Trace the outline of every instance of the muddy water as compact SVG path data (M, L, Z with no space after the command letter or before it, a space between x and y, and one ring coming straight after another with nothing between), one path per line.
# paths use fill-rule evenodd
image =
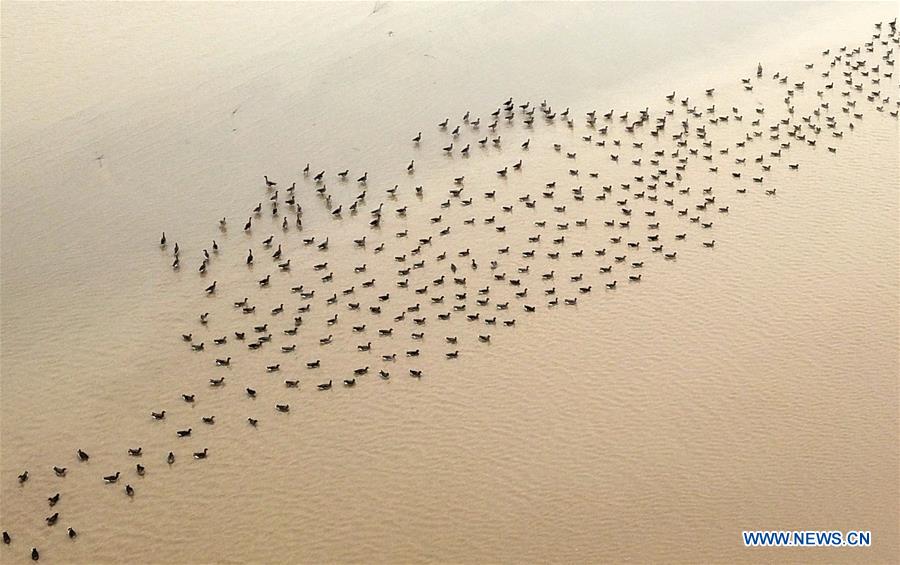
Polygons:
M83 562L356 561L721 561L798 558L792 551L743 549L741 529L870 529L875 544L864 552L816 550L803 559L886 560L897 553L898 123L855 94L864 116L850 132L838 92L828 94L843 140L824 129L817 148L795 144L756 187L753 157L778 148L767 132L740 154L734 147L764 106L761 130L783 116L784 86L767 79L777 70L809 81L796 95L797 117L814 109L823 50L870 40L872 22L894 17L886 5L700 5L517 5L161 6L139 7L3 4L2 376L2 528L15 536L3 560L27 560L31 545L46 559ZM634 198L656 149L671 154L684 107L664 101L671 90L723 115L736 105L745 121L708 127L720 173L711 176L698 155L684 173L685 196L659 185L659 203ZM673 108L667 132L658 139L613 119L605 148L583 140L585 111L637 114L647 106L654 118ZM575 126L540 118L528 129L518 119L489 132L490 114L508 97L570 110ZM327 192L346 210L362 188L353 179L368 170L367 194L358 214L333 218L301 168L327 169ZM215 347L211 339L267 323L274 341L255 352L235 340ZM464 125L451 157L442 154L451 137L434 126L448 115L453 128L467 109L482 120L478 131ZM304 229L281 230L286 188L295 181ZM703 201L706 186L718 200L702 217L715 225L707 230L676 214ZM281 273L260 242L273 233L292 270ZM138 491L132 500L100 479L118 469ZM272 219L263 174L278 181L281 215ZM48 529L46 497L61 491L60 524ZM624 221L615 200L630 199L633 226L606 228L604 220ZM137 478L125 449L142 445L147 474ZM746 92L739 83L762 60L768 78ZM304 303L313 304L294 337L282 334ZM649 249L652 230L678 259L667 261ZM220 246L203 277L196 270L214 237ZM381 229L368 228L369 210L385 203ZM364 365L371 368L351 390L338 384ZM249 235L240 229L259 201L264 207ZM730 178L737 153L749 160L741 179ZM525 299L493 274L522 279ZM258 311L245 315L231 306L246 295ZM170 269L173 242L181 245L182 269ZM181 334L191 332L206 350L192 353ZM468 309L443 322L436 317L464 301ZM523 169L499 178L494 172L521 159ZM302 284L317 295L305 301L289 288ZM380 317L366 310L389 292ZM330 237L328 252L302 244ZM85 465L74 459L79 446L93 455ZM70 467L64 480L52 475L51 465ZM319 393L314 386L330 378L336 389ZM463 316L498 317L496 327ZM15 477L26 468L32 478L20 488ZM211 390L207 380L223 376L226 386ZM156 244L161 229L170 237L165 251ZM148 412L164 409L166 421L153 422ZM230 368L216 368L212 360L230 356ZM570 189L582 185L586 199L577 202ZM895 100L896 78L881 87ZM81 533L74 543L64 536L69 525ZM244 261L250 247L258 258L249 270ZM173 431L190 427L192 437L178 440ZM402 323L392 318L419 302ZM561 304L547 307L553 286ZM556 180L553 200L540 195ZM426 267L397 275L421 259ZM190 460L208 446L209 460ZM216 280L216 296L201 292ZM410 253L428 235L419 257Z

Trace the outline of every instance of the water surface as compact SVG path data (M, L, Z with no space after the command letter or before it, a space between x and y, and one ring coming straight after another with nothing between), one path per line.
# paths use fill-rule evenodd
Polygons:
M396 183L412 212L382 230L389 257L413 246L392 236L398 228L425 235L455 176L464 175L473 195L497 187L508 203L554 179L568 192L567 163L550 144L579 148L578 167L616 183L625 172L580 145L581 130L557 125L502 131L504 147L467 160L440 155L446 136L434 124L470 110L484 121L507 96L583 113L667 108L664 96L675 89L704 105L703 88L716 87L724 105L777 108L782 94L776 87L743 92L737 79L752 75L757 62L797 75L825 49L869 40L872 23L894 17L891 4L327 4L3 4L2 273L2 527L17 536L3 560L27 560L27 547L37 545L46 559L78 562L377 561L704 561L797 560L796 551L743 549L741 529L872 529L874 546L862 551L806 550L803 560L889 561L898 552L898 133L896 120L873 114L841 141L838 155L797 148L801 171L772 170L776 199L757 191L737 198L732 179L720 179L731 212L715 224L715 250L701 248L699 231L670 263L648 256L643 282L606 294L594 292L573 308L543 309L481 346L465 321L455 322L461 359L447 363L438 329L422 345L426 379L411 380L398 367L390 382L368 375L354 389L316 395L303 361L325 356L336 379L367 362L359 354L348 322L334 329L339 346L325 354L306 344L287 362L274 351L254 355L235 346L226 395L209 394L212 353L193 355L178 336L191 331L207 340L247 321L229 303L249 295L260 308L252 323L266 323L268 308L298 303L287 282L316 281L296 231L284 239L299 269L262 294L254 280L274 270L266 260L247 276L245 250L281 226L265 215L250 238L239 230L251 208L268 196L261 175L299 184L306 237L334 234L328 260L345 288L353 266L368 261L371 276L391 287L397 265L371 258L348 241L367 233L365 214L333 221L299 171L309 161L315 169L369 171L368 211ZM505 243L488 225L438 241L431 253L467 249L486 260ZM132 467L125 448L143 445L149 469L132 501L99 477ZM519 159L518 143L531 136L533 146L521 175L501 184L493 172ZM609 246L600 228L571 232L565 250ZM289 392L262 367L279 361L296 369L302 389ZM516 247L534 231L528 212L518 208L506 223ZM182 246L185 265L178 273L156 243L162 229ZM442 212L449 223L490 215L489 204L478 198L473 212L456 206ZM60 527L45 527L46 496L64 488ZM206 278L197 274L201 251L215 237L223 247ZM601 223L608 211L586 201L565 215ZM334 202L350 203L359 188L333 180ZM307 341L320 337L327 310L310 313ZM256 404L236 401L242 385L253 383L263 398ZM228 291L211 300L199 291L213 280ZM190 425L196 436L175 444L173 430ZM550 259L537 258L531 277L555 268ZM201 465L187 459L205 446L214 454ZM169 409L167 423L151 422L149 410ZM91 451L91 463L77 466L74 448ZM51 465L71 467L64 483L52 476ZM480 268L472 284L489 285L490 270ZM189 391L201 399L192 409L178 399ZM203 311L214 312L210 329L195 322ZM289 416L274 413L275 401L292 403ZM21 489L14 478L26 468L33 478ZM216 413L216 427L203 429L198 419ZM82 533L74 543L63 536L69 524ZM162 464L171 448L180 456L176 466ZM421 203L410 194L416 184L427 187ZM418 162L414 179L403 174L411 158ZM232 227L222 234L215 223L224 214ZM805 92L797 104L815 104L815 92ZM417 150L408 140L422 129L424 140ZM567 262L560 275L588 271ZM373 357L406 344L376 346ZM245 425L249 414L261 418L258 430ZM665 238L682 228L663 221ZM578 285L558 283L569 297Z

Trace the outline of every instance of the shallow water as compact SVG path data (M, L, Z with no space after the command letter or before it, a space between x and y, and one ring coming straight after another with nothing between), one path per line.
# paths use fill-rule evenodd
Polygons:
M825 48L868 41L872 22L892 18L893 5L755 4L557 4L373 5L60 5L3 3L2 338L2 526L15 537L2 559L23 561L34 544L46 559L78 562L155 561L702 561L797 560L796 551L744 549L741 529L870 529L875 541L869 550L806 550L803 560L887 561L898 552L898 133L896 120L869 107L855 131L817 148L795 147L765 177L778 196L727 176L733 167L723 160L714 193L729 214L705 213L716 223L709 233L658 205L661 237L679 256L668 262L644 247L628 256L646 262L640 283L626 284L627 269L602 277L596 270L618 252L601 221L615 217L615 201L594 202L601 185L629 181L632 157L675 145L667 134L637 152L623 131L620 165L582 140L584 111L664 110L673 89L707 108L702 89L715 86L721 114L738 105L746 122L716 129L716 149L740 138L758 105L778 109L784 89L766 82L747 94L737 79L752 75L757 61L797 77ZM395 287L398 256L432 232L426 268L409 276L415 288L445 272L432 259L444 249L467 277L470 309L477 288L491 284L493 302L512 301L515 328L434 318L453 304L449 273L441 307ZM486 128L460 136L474 146L470 158L441 155L449 137L434 126L449 115L453 126L468 108L483 121L508 97L572 109L576 124L499 125L502 147L476 147ZM537 251L586 249L583 260L534 258L525 282L538 313L525 315L509 288L492 281L487 263L501 246L526 249L537 217L549 220ZM297 185L305 230L281 233L280 222L263 213L249 237L239 229L257 202L268 202L261 175ZM331 218L300 169L326 170L333 201L348 206L361 188L333 177L338 170L369 171L368 196L358 217ZM216 349L211 338L268 321L276 343L253 353L235 341ZM320 290L296 340L279 334L300 302L288 287L301 283ZM316 393L314 384L367 365L392 371L390 381L366 374L355 388ZM582 271L593 290L572 307L547 308L543 289L555 285L563 298L578 295L568 276ZM293 260L291 273L279 273L258 242L272 233ZM380 318L346 311L350 299L367 305L385 291L394 296ZM418 301L429 320L423 328L391 323L391 317ZM473 206L440 208L460 174ZM118 469L138 491L134 500L99 479ZM45 527L46 496L63 491L59 526ZM222 245L203 278L195 271L212 237ZM137 478L125 448L141 445L148 473ZM550 180L559 181L554 203L568 208L555 214L539 193ZM701 165L684 173L694 191L711 184ZM324 286L308 265L327 260L336 282ZM364 223L383 200L386 225L373 234ZM572 223L562 247L551 244L557 216ZM332 237L327 254L302 246L301 237ZM357 292L329 310L321 300L352 285ZM193 354L178 335L192 331L208 350ZM474 273L454 254L467 247L481 264ZM454 231L442 239L427 219L438 214ZM493 172L521 158L524 168L502 180ZM246 295L258 310L250 317L230 307ZM169 269L173 241L182 246L182 269ZM798 109L817 103L814 90L797 94ZM646 239L637 216L624 240ZM500 258L509 277L528 260ZM481 221L492 214L509 230L501 235ZM251 246L258 258L249 276L243 259ZM378 339L374 329L394 325L398 336ZM587 198L574 203L569 188L584 184ZM214 357L234 356L228 370L212 367ZM539 202L533 211L515 199L526 192ZM190 453L209 446L210 460L190 461ZM74 461L77 446L92 453L88 465ZM221 391L208 389L207 380L226 375ZM69 466L69 477L53 477L51 465ZM273 285L260 291L255 281L271 272ZM155 243L164 228L171 242L165 252ZM379 363L381 353L399 352L396 364ZM150 409L169 411L165 422L151 421ZM21 488L14 478L26 468L33 478ZM394 183L401 186L396 203L383 195ZM324 369L308 371L303 363L321 357ZM73 544L63 533L70 524L81 533ZM343 319L331 330L324 324L333 311ZM409 366L425 370L421 381L408 378ZM197 393L193 408L180 401L181 393ZM177 441L173 430L188 427L194 435ZM284 389L286 378L300 378L300 390ZM275 402L291 402L290 414L276 413ZM418 347L422 357L404 360L402 351ZM293 341L299 351L284 355L276 349ZM573 163L550 145L579 153ZM246 385L260 391L255 401L241 394ZM281 362L283 371L269 376L263 367ZM478 343L476 333L492 333L491 345ZM215 224L224 214L230 220L227 234ZM267 313L284 302L283 321ZM196 322L204 311L212 312L208 328ZM425 330L421 346L404 336ZM607 293L602 284L614 277L620 287ZM169 449L179 456L174 466L163 463ZM370 251L381 240L387 244L381 258ZM460 359L445 361L444 352L459 348ZM350 241L368 234L366 251ZM896 99L896 79L882 90ZM218 296L201 293L215 279ZM587 257L604 246L610 258ZM367 335L350 332L365 319ZM406 220L392 211L408 203ZM316 343L334 332L333 346ZM496 187L496 203L481 197ZM441 343L455 332L459 346ZM553 284L539 276L556 269ZM199 423L215 413L215 427ZM408 142L421 129L420 147ZM408 226L409 240L393 237Z

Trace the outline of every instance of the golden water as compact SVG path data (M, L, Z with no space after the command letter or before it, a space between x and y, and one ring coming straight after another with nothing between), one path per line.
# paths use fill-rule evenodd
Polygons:
M841 111L840 76L829 98L844 139L824 128L815 150L796 141L758 186L747 177L758 174L751 157L777 148L768 132L748 146L743 179L733 179L734 143L783 116L784 86L768 80L775 71L807 79L794 122L818 104L815 85L829 60L820 51L870 41L874 22L894 18L894 4L2 4L2 375L0 375L0 527L14 535L0 550L4 562L25 562L32 546L58 562L893 561L898 552L898 79L883 80L884 114L854 93L864 116L851 132ZM738 106L745 120L708 127L719 173L694 156L674 208L693 207L713 184L711 231L636 199L618 186L652 170L651 151L674 148L684 108L663 98L674 89L700 110L717 103L717 116ZM743 548L740 531L747 529L871 529L874 545L866 550ZM583 139L585 111L676 111L658 140L613 120L607 142L622 139L620 164ZM575 127L547 121L500 123L501 146L480 148L491 113L507 98L571 110ZM282 232L261 177L296 183L305 229ZM410 291L397 288L396 256L433 234L424 269L410 272ZM256 352L231 339L215 347L211 339L268 322L275 342ZM434 125L481 116L480 130L464 127L455 147L473 144L470 158L440 150L451 139ZM655 208L666 251L678 249L676 261L650 251L642 210ZM332 219L300 169L321 170L342 219ZM304 302L290 286L318 289L296 339L281 333ZM467 276L468 310L438 322L457 302L447 262ZM272 233L293 261L290 273L280 273L259 242ZM514 278L519 267L528 299L517 299L507 284L492 280L490 260ZM620 217L615 200L630 197L633 227L612 230L602 220ZM459 175L472 205L440 208ZM369 191L357 217L345 212L361 188L353 180L367 169ZM510 311L475 307L476 289L490 285L492 303L510 301ZM381 317L346 309L358 300L364 311L380 293L391 292ZM132 500L100 477L119 470L137 492ZM221 247L204 277L196 272L214 237ZM626 252L642 270L600 268ZM372 366L352 390L338 385L354 368ZM368 211L385 202L384 227L370 231ZM302 237L331 238L327 253L302 245ZM248 295L258 312L243 316L231 303ZM263 201L250 236L240 230L252 208ZM192 332L206 351L195 354L179 337ZM498 316L498 326L466 321L462 315ZM561 305L548 309L544 288L557 287ZM170 269L172 244L180 242L182 269ZM751 93L739 79L767 69ZM541 197L544 183L558 181L553 202ZM750 128L756 107L766 107L761 128ZM508 227L505 235L482 223L487 216ZM593 198L611 183L617 189L603 203ZM234 357L229 369L213 367L214 357ZM249 273L243 262L249 247L258 258ZM47 528L43 517L60 511L60 524ZM45 499L57 491L63 498L52 512ZM495 171L524 159L504 180ZM259 290L256 280L272 273L272 287ZM208 387L208 379L227 376L222 390ZM583 184L586 198L575 202L570 189ZM77 463L75 448L88 450L90 463ZM417 302L402 325L391 318ZM176 439L174 430L193 427L192 438ZM207 446L211 457L200 462L189 457ZM143 446L144 457L128 458L126 448ZM398 352L396 364L380 362L381 353ZM378 328L396 327L392 339L376 336ZM68 477L54 477L52 465L69 467ZM323 367L307 371L304 362L321 358ZM284 379L300 379L300 389L285 389ZM407 368L422 368L422 380L410 379ZM318 346L318 338L334 333L334 344ZM412 316L428 316L427 325L412 326ZM326 308L324 298L337 293L339 304Z

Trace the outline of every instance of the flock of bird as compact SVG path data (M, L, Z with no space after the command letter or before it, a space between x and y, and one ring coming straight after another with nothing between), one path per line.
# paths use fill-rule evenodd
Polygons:
M207 356L210 374L172 397L175 404L194 404L201 394L247 398L246 425L256 427L270 414L289 413L300 388L326 394L336 388L350 389L371 378L426 377L425 348L435 348L448 363L469 351L476 351L540 310L573 307L592 297L644 281L644 273L655 261L677 261L683 245L714 249L716 226L730 214L729 197L756 192L775 197L777 189L767 180L772 169L798 170L804 151L837 152L841 138L863 123L864 115L887 113L897 119L900 100L884 92L893 86L894 47L900 40L895 21L876 24L871 40L861 45L828 50L793 76L759 67L739 83L743 92L776 88L784 103L779 107L725 105L712 87L695 99L668 93L661 111L558 111L547 103L505 101L484 120L466 112L458 124L447 118L437 124L443 155L464 157L450 164L467 166L478 151L510 146L517 156L492 173L503 188L493 188L462 174L450 174L434 207L426 206L424 185L404 189L392 181L386 190L373 190L368 173L330 172L306 167L290 184L263 177L266 199L250 208L249 217L236 221L251 244L241 260L259 292L253 296L235 296L215 278L222 251L216 239L193 263L165 232L158 243L174 269L197 269L206 280L196 290L211 296L210 311L198 312L195 324L174 336L181 346ZM139 445L122 450L133 463L97 478L98 482L117 486L130 498L152 461L173 466L181 449L145 454ZM522 173L532 155L542 150L562 174L538 184L501 183ZM321 203L321 213L341 226L324 235L304 231L301 193ZM91 456L80 447L51 470L61 484ZM215 414L164 429L175 440L191 438L194 426L216 426ZM572 130L563 140L535 148L533 132L542 125L552 132ZM44 519L49 528L61 523L62 488L46 497L51 514ZM162 424L183 415L171 407L153 407L147 417ZM355 184L357 196L345 202L327 186L334 180L343 189ZM276 383L255 384L250 374L286 375ZM224 246L234 222L222 217L218 225ZM191 460L204 460L211 456L207 447L187 450ZM414 182L418 166L414 157L400 174ZM425 134L418 132L410 141L412 153L420 152ZM244 380L229 371L234 363L250 367ZM15 527L2 533L4 545L16 544ZM600 158L606 165L601 172L582 165ZM21 488L28 488L28 469L17 477ZM485 257L483 241L497 241L493 251ZM342 374L339 360L356 365ZM69 525L65 534L74 540L78 532ZM30 548L32 559L40 559L39 548ZM477 251L464 243L479 241ZM260 264L266 275L254 274Z

